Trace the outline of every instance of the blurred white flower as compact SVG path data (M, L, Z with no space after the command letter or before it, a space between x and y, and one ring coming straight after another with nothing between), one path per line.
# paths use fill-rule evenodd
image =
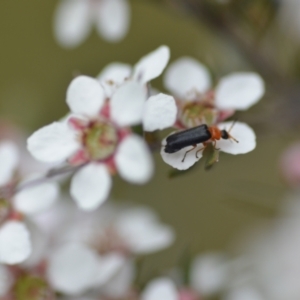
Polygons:
M54 209L36 217L36 221L39 227L49 236L53 235L54 240L53 245L48 251L48 277L53 287L57 290L67 294L78 295L90 289L97 289L101 295L113 298L124 296L130 290L135 274L135 270L132 257L135 255L152 253L170 246L174 240L174 233L171 227L162 224L151 210L145 208L117 207L108 202L100 210L89 214L76 210L74 206L58 206ZM84 260L78 256L85 254L88 258ZM53 228L53 222L57 223ZM60 232L59 236L54 234ZM74 282L79 283L74 286Z
M0 160L1 164L0 179L0 187L4 194L2 195L5 206L5 211L2 216L2 223L0 229L0 263L14 264L19 263L28 258L31 252L31 244L29 231L25 223L21 222L23 217L19 213L30 215L43 211L51 206L57 199L59 193L58 184L51 182L44 182L37 186L32 186L14 193L17 182L17 174L19 163L19 152L15 144L9 141L2 141L0 144Z
M194 300L201 299L204 297L209 297L217 295L224 290L228 281L228 277L230 274L230 270L228 260L222 253L209 253L197 256L191 265L189 272L189 283L181 282L177 280L177 285L175 285L174 281L165 277L154 279L148 284L142 294L141 299L144 300L166 299L171 300Z
M199 255L195 258L192 264L190 272L190 284L193 289L200 295L205 296L211 296L216 294L220 292L225 286L227 282L229 273L229 267L228 258L224 254L220 253L208 253Z
M0 263L13 264L19 263L28 258L31 252L30 233L26 227L23 223L18 221L11 220L5 222L0 228Z
M118 42L124 38L128 31L130 20L130 6L128 0L60 0L55 11L54 22L54 35L58 43L65 48L73 48L79 45L87 38L91 31L93 23L95 25L99 35L109 42Z
M141 296L141 300L158 300L162 299L167 300L180 300L179 298L179 294L175 285L172 280L162 277L163 278L158 278L151 281L146 287Z
M185 147L178 151L174 153L169 153L165 152L165 147L161 148L161 155L164 161L171 166L180 170L184 170L189 168L197 162L202 156L203 151L208 143L212 142L215 143L215 148L223 152L235 155L240 154L244 154L249 152L256 148L256 136L254 132L251 127L244 123L240 122L236 122L230 131L230 135L236 139L238 143L229 139L222 139L214 141L210 140L204 143L197 144L195 148L193 148L193 145ZM221 130L228 130L233 123L231 122L226 122L217 124L217 128ZM161 142L164 147L167 144L166 139L169 137L167 137Z
M300 298L300 288L299 284L300 272L300 258L299 254L300 248L300 218L300 208L299 195L283 202L283 208L284 212L276 219L256 229L239 239L237 248L240 255L231 266L230 274L229 274L223 299L228 300L242 299L251 300L280 300L284 299L295 300Z

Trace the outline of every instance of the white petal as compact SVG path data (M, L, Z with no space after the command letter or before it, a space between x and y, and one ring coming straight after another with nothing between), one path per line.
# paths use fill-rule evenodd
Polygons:
M238 140L238 143L229 139L227 140L222 139L216 143L216 148L220 148L221 151L232 154L236 155L237 154L242 154L247 153L255 149L256 145L256 136L254 132L251 127L244 123L236 122L230 132L231 136ZM229 130L229 129L233 123L231 122L226 122L218 124L219 129Z
M10 273L8 268L2 265L0 265L0 297L2 297L6 296L7 293L13 284L13 277L11 273Z
M168 68L164 76L164 83L165 87L175 95L180 98L190 98L194 96L195 92L202 93L206 92L210 88L211 84L211 80L209 72L207 68L196 60L190 57L182 57L171 64Z
M90 12L89 2L85 0L61 0L57 6L54 18L54 31L55 37L61 46L69 48L75 47L79 45L84 39L86 39L91 29Z
M200 294L204 296L209 296L219 292L226 282L228 274L228 266L226 263L226 259L224 255L215 253L215 254L199 255L194 261L192 265L190 279L191 277L191 286Z
M86 210L93 210L100 206L107 198L109 194L112 184L111 177L106 167L102 164L91 163L84 167L77 172L73 177L71 183L71 187L70 192L72 196L77 203L80 208Z
M116 91L112 96L110 103L111 107L111 116L114 121L120 126L135 125L141 123L142 119L144 104L146 100L146 89L141 85L135 82L130 82L126 83L116 90Z
M121 214L117 221L116 226L118 233L126 243L130 250L134 253L145 254L161 250L171 245L175 238L174 232L171 227L160 223L156 216L153 212L148 209L142 208L138 208L134 209L129 209Z
M160 278L158 279L152 280L146 287L146 288L142 295L141 300L179 300L179 298L176 287L172 281L167 278Z
M198 144L196 148L192 151L188 152L184 160L185 161L182 161L184 157L185 153L193 148L193 146L189 146L182 149L181 150L174 153L166 153L163 146L161 149L161 155L164 162L177 169L181 170L185 170L189 168L195 164L202 156L202 151L198 152L196 158L196 152L199 150L203 148L203 144ZM166 138L162 141L162 145L166 145Z
M130 77L132 71L132 67L130 65L122 63L112 63L108 65L107 65L97 77L103 87L104 87L105 91L107 97L110 97L119 85L121 85L126 79Z
M9 141L4 141L0 143L0 186L7 184L12 178L14 172L18 164L19 160L19 154L17 148L14 143L13 143Z
M71 156L75 151L79 149L80 145L76 139L75 131L70 128L67 123L59 122L55 122L42 128L35 132L28 138L27 143L27 147L30 153L37 159L46 162L61 162L65 160Z
M123 263L123 265L118 271L111 279L111 280L101 287L101 291L110 299L120 299L129 293L131 288L132 288L136 272L135 270L135 266L132 260L128 259Z
M67 93L67 98L66 100L68 105L73 113L86 116L92 117L98 115L98 114L104 103L105 99L105 94L103 89L97 80L91 77L85 76L78 76L71 82L68 88Z
M47 267L49 281L56 290L73 295L79 294L92 287L97 270L98 257L96 252L86 246L79 244L67 244L53 252L49 259L48 268Z
M130 8L129 3L125 0L105 0L99 5L99 9L96 12L96 22L97 28L100 34L108 41L113 42L117 42L124 38L128 31L130 20Z
M125 259L123 255L116 253L111 253L101 256L101 257L99 261L99 265L97 275L95 278L95 287L98 287L108 282L113 276L117 274L117 273L125 263Z
M116 153L115 160L118 171L121 177L127 181L138 184L143 184L150 180L153 174L154 169L152 157L149 149L143 139L136 135L130 135L123 140L119 146Z
M170 56L170 52L169 47L165 46L160 46L159 48L140 59L140 61L135 65L134 70L133 76L134 80L136 80L142 83L145 83L157 77L162 73L166 66L169 60Z
M227 109L246 110L253 105L258 102L263 95L265 91L264 83L262 78L258 74L254 73L234 73L222 78L216 88L216 96L215 103L218 108L223 109Z
M177 112L177 107L174 98L171 96L159 93L159 94L151 97L146 101L144 109L143 126L145 131L149 131L160 130L173 126L176 120Z
M51 182L45 182L35 186L26 188L17 193L14 198L14 204L16 209L21 212L25 214L35 214L43 211L49 208L54 204L58 197L59 193L59 188L57 183Z
M2 225L0 229L0 262L8 264L14 264L19 263L23 261L28 258L31 252L30 234L26 227L22 222L16 221L8 221Z

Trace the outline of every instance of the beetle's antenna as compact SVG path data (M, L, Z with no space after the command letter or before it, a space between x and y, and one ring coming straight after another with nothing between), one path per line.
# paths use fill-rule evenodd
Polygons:
M227 132L230 133L230 132L237 121L237 119L235 119Z
M237 121L237 119L235 119L227 132L228 132L228 134L229 138L233 140L237 143L239 143L239 141L229 134L233 127Z

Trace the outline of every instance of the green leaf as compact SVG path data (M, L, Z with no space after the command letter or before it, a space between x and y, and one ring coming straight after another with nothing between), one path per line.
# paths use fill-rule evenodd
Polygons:
M211 144L207 146L203 154L204 154L205 162L205 170L208 170L212 168L217 161L218 163L219 157L219 150L215 148L214 148L212 144Z

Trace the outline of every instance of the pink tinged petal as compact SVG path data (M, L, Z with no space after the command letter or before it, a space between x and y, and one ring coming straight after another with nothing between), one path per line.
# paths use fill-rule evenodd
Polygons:
M253 105L258 102L265 92L264 81L258 74L254 73L244 73L234 73L222 78L216 88L216 94L215 103L218 108L223 109L227 109L246 110Z
M128 259L123 263L123 264L116 274L104 285L101 288L101 290L105 296L106 296L110 299L123 299L121 298L125 296L123 295L128 295L132 288L136 274L135 266L132 260Z
M59 188L57 183L51 182L46 182L35 186L26 188L17 193L14 198L14 205L17 210L25 214L34 214L42 212L49 208L55 203L58 198L59 194Z
M222 139L216 143L216 148L220 148L221 151L232 154L236 155L237 154L242 154L247 153L255 149L256 145L256 136L252 128L247 125L246 123L236 122L233 127L230 131L230 135L238 141L238 143L230 139L226 140ZM218 124L218 128L223 130L224 129L228 131L234 122L226 122Z
M73 154L79 149L80 145L76 138L76 132L69 127L67 123L63 122L56 122L41 128L35 132L28 138L27 143L27 147L30 153L37 159L41 161L52 163L65 161L68 158Z
M72 48L77 46L86 39L91 29L91 25L90 6L89 2L85 0L61 0L57 6L54 18L54 34L56 39L61 46L68 48Z
M210 88L211 84L211 80L209 72L207 68L196 60L192 58L188 57L182 57L171 64L168 68L164 76L164 84L166 88L170 91L176 96L180 98L191 98L195 96L195 93L204 93Z
M190 272L191 284L192 288L200 294L204 296L210 296L215 294L219 292L226 284L229 272L228 264L226 264L226 258L224 255L216 253L213 253L205 255L199 255L194 261Z
M71 82L68 88L67 93L67 97L66 101L70 109L73 113L89 117L97 116L105 102L105 94L103 89L97 80L91 77L85 76L78 76Z
M146 90L143 86L136 82L130 82L126 83L116 90L116 91L112 96L110 103L111 107L111 118L120 126L125 126L134 125L138 124L142 122L143 110L146 99Z
M0 229L0 263L13 264L19 263L28 258L32 250L31 248L30 235L28 230L25 225L21 222L17 221L8 221L2 225Z
M83 245L73 243L75 244L67 244L61 247L52 253L49 259L47 271L48 279L55 290L72 295L76 295L82 293L93 286L94 281L97 271L98 256L96 252L89 248Z
M146 101L144 109L143 126L145 131L149 131L160 130L173 126L176 120L177 112L177 107L174 98L171 96L160 93L160 94L151 97Z
M140 59L140 61L135 65L133 75L133 79L139 81L139 82L144 84L157 77L162 73L166 66L169 60L170 56L170 51L169 47L165 46L160 46L159 48Z
M107 97L110 97L119 85L121 85L128 78L129 78L132 72L132 68L130 65L122 63L112 63L108 65L103 69L103 70L97 77L101 84L104 88Z
M193 148L193 146L189 146L182 149L174 153L166 153L163 146L161 149L161 155L164 162L175 168L179 170L185 170L189 168L195 164L202 156L202 151L198 152L196 157L196 152L202 149L203 148L203 144L198 144L196 148L186 154L184 161L182 161L184 157L185 153ZM162 145L166 145L166 139L162 140Z
M95 163L91 163L84 167L77 172L72 178L70 192L79 207L84 210L93 210L100 206L107 198L111 189L112 182L111 177L105 165Z
M12 286L13 284L13 276L10 272L8 268L2 265L0 265L0 297L2 297L6 296L6 295Z
M97 275L95 278L95 287L99 287L99 285L102 285L106 283L110 280L111 280L113 276L117 274L117 273L125 263L125 259L123 255L116 253L110 253L100 257L98 266L98 270Z
M105 0L100 3L99 8L95 11L96 23L98 31L103 37L105 39L110 42L117 42L124 38L128 31L130 23L130 8L129 3L125 0Z
M119 146L116 153L115 158L116 165L119 173L122 178L127 181L132 183L139 184L143 184L150 180L153 174L154 170L153 162L151 154L149 149L143 139L136 135L130 135L123 140Z
M134 209L130 209L126 211L121 214L117 221L116 226L118 233L121 237L127 243L127 247L134 253L142 254L146 254L161 250L169 246L174 242L175 236L174 232L171 227L160 223L157 217L153 212L148 209L142 208L138 208Z
M179 300L179 296L175 285L170 279L166 278L160 278L158 279L152 280L146 287L143 293L142 294L141 300Z
M19 160L19 154L17 148L15 144L9 141L4 141L0 143L0 186L2 186L8 183L12 179L14 172L17 167Z

